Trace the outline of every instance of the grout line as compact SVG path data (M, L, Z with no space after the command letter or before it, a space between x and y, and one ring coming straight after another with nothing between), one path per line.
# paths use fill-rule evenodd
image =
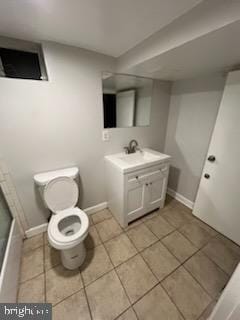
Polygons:
M156 242L152 243L148 246L142 250L138 250L135 244L130 238L127 233L130 229L136 228L142 224L146 226L150 232L156 236L148 227L145 223L158 215L151 217L153 218L147 219L142 221L137 225L127 229L120 226L122 232L112 238L102 242L98 229L97 230L96 225L104 221L108 220L112 218L118 223L112 214L112 217L104 219L104 220L97 223L93 223L92 226L94 226L100 241L100 244L92 248L86 250L94 250L98 246L102 245L107 253L108 256L113 266L113 269L109 270L99 277L85 286L82 275L80 268L79 267L80 276L82 280L83 287L77 291L55 304L54 307L70 297L83 290L86 298L91 319L93 319L86 291L86 287L87 287L105 275L110 272L115 271L116 274L127 297L131 305L114 319L118 319L121 315L131 308L135 314L138 320L136 312L134 308L134 305L157 286L160 285L164 290L167 294L177 309L182 314L181 312L161 284L162 280L163 281L178 269L182 266L196 281L212 300L212 297L202 286L190 271L185 268L184 264L196 254L201 251L207 257L228 276L230 275L224 271L217 263L210 258L202 251L204 247L206 247L211 240L218 236L218 232L214 235L212 235L206 230L202 227L204 230L210 234L210 238L208 239L207 243L200 248L193 254L182 262L166 247L162 240L174 232L178 231L185 238L196 247L194 243L183 234L180 230L184 224L177 228L170 223L162 217L168 223L174 227L175 229L168 234L161 238L157 237ZM138 255L140 255L147 265L154 276L157 280L157 283L143 295L132 304L131 301L121 280L120 279L116 269L121 265ZM181 264L160 281L158 279L154 273L150 266L144 258L142 254L145 250L149 248L159 241ZM137 251L137 253L121 263L116 266L114 265L106 247L105 244L110 241L118 237L124 233ZM18 292L20 285L37 277L44 273L44 287L45 301L47 300L46 295L46 274L45 261L46 257L45 253L44 232L43 235L43 245L30 251L34 251L43 246L43 272L31 278L19 283ZM213 299L202 313L200 317L207 308L216 298ZM176 204L168 209L174 208L178 205ZM59 264L49 269L53 269L60 265ZM185 212L184 211L179 208L180 212ZM162 215L163 210L161 214L159 210L159 215ZM195 218L199 220L196 216L192 217ZM190 224L193 221L189 221ZM22 267L22 260L21 265Z
M20 282L19 285L25 284L25 283L34 279L43 274L44 274L44 271L38 274L33 276L33 277Z
M88 298L84 284L84 283L80 267L78 268L79 270L80 276L82 281L83 287L83 289L87 303L88 308L91 320L93 320L92 312L91 311L89 302Z
M89 286L110 272L115 271L119 279L119 277L116 268L138 255L141 255L153 274L155 275L152 270L148 264L142 256L141 253L142 252L158 242L158 241L162 243L159 239L155 242L139 252L134 244L125 231L124 231L126 235L129 239L135 248L136 248L137 252L135 255L124 261L117 266L115 267L112 261L104 244L104 243L99 244L104 246L106 251L113 266L113 269L107 271L103 274L86 285L84 283L82 280L83 286L81 289L66 297L54 305L54 307L70 297L83 289L86 292L85 288ZM147 294L168 277L184 264L189 259L202 249L203 248L200 248L190 257L182 263L179 266L166 276L160 281L156 278L157 279L157 283L142 296L138 299L132 304L120 279L119 280L129 300L130 304L131 307L135 304ZM109 241L121 235L117 235L117 236L108 240ZM127 310L129 309L128 307L123 313ZM96 228L97 232L98 234L98 230ZM173 302L176 307L177 307L174 302ZM173 253L172 255L175 257ZM135 311L133 307L134 313ZM91 250L95 249L93 248L94 249L89 249ZM118 317L120 316L119 314Z
M52 304L52 308L53 308L60 304L71 297L78 293L85 288L83 287L79 288L78 290L66 297L54 304L50 302L47 302Z
M43 246L43 261L44 277L44 300L46 304L47 300L47 296L46 283L46 272L45 263L46 259L45 246ZM44 237L43 240L44 242Z
M113 262L104 244L103 245L111 262L114 268L113 267L113 271L115 271L115 273L122 287L129 302L130 306L132 305L130 298L128 295L126 290L125 287L124 287L122 282L113 263ZM125 312L127 310L126 308Z
M170 300L176 308L180 314L183 318L183 319L187 320L187 319L183 314L181 310L179 308L175 303L172 298L167 291L163 286L163 284L162 286L160 282L161 287L166 294L168 296Z
M132 306L131 304L130 307L125 310L122 312L115 318L112 320L118 320L123 314L131 309L132 309L137 319L137 320L140 318L138 318L136 313L133 307Z
M113 268L108 270L99 276L97 278L86 284L83 282L83 285L85 288L90 286L91 285L96 281L100 279L104 276L110 272L114 270L114 266L112 265ZM106 250L105 247L104 249Z
M200 315L198 319L196 320L200 320L201 318L210 306L214 301L215 303L215 305L212 307L214 308L216 304L217 302L217 301L215 298L214 300L210 302ZM206 320L208 320L210 315L210 313L207 319L206 317ZM212 308L211 313L213 310Z

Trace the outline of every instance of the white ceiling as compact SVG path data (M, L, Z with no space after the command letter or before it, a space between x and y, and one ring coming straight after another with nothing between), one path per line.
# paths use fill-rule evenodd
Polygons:
M226 72L240 66L240 42L235 39L239 39L240 29L240 20L224 27L188 42L180 46L142 63L129 70L130 73L165 80L173 80L188 79L200 76L204 76L210 74Z
M103 0L1 0L0 5L0 35L34 41L38 41L49 40L80 47L111 55L117 57L129 50L148 37L200 3L203 0Z

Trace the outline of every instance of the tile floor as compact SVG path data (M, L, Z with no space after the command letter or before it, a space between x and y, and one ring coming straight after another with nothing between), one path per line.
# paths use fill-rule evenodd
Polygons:
M61 266L59 253L48 245L46 234L39 235L24 241L24 246L18 300L22 302L49 302L53 304L53 320L112 320L116 319L121 320L206 320L212 309L222 289L226 284L240 258L240 248L208 226L194 217L189 209L168 196L165 208L154 212L134 222L125 229L121 228L108 209L95 213L90 218L91 225L88 238L86 239L87 255L86 260L79 270L70 271L65 269Z

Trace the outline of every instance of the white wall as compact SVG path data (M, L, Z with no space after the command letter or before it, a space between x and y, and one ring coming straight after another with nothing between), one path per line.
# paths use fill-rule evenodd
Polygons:
M139 140L140 145L152 147L158 150L163 150L169 103L170 83L155 82L155 95L151 114L152 122L150 127L143 128L111 129L111 140L107 142L102 142L103 117L101 71L114 71L116 61L112 58L84 50L52 43L44 43L43 50L48 71L49 81L38 81L0 78L0 154L6 161L12 174L27 220L29 229L45 222L48 212L43 206L39 195L34 186L32 177L35 173L75 165L79 166L81 181L81 192L80 207L85 208L105 201L104 153L118 152L133 138Z
M223 76L216 76L205 78L181 81L174 82L172 89L170 106L165 145L165 153L172 155L172 164L169 179L169 187L182 195L191 201L194 201L196 196L204 163L206 157L211 136L214 126L217 114L223 91L225 80Z

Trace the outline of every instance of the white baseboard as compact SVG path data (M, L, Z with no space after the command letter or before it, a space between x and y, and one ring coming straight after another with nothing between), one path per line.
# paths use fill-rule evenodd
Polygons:
M194 204L195 203L191 201L180 194L172 189L168 188L167 191L168 194L183 204L191 209L193 209Z
M46 231L47 231L48 223L44 223L44 224L39 225L35 227L28 229L25 233L26 237L29 238L33 237L34 236L42 233Z
M82 210L84 210L84 212L85 212L89 215L93 214L108 207L108 203L107 202L103 202L99 204Z
M25 233L26 237L29 238L47 231L48 223L44 223L44 224L28 229ZM108 203L106 202L104 202L97 205L84 209L83 209L85 213L86 213L89 215L93 214L108 207Z

